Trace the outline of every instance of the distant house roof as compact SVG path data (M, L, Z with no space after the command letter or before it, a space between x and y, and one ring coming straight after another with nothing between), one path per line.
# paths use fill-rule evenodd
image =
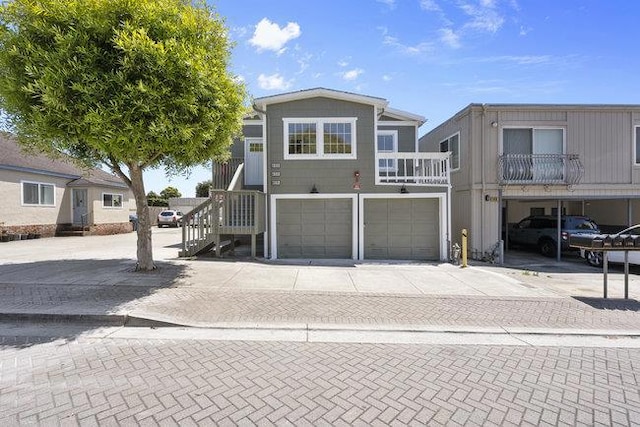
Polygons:
M52 176L70 179L68 186L90 186L94 185L112 187L127 188L127 185L117 176L96 168L90 169L84 169L71 161L71 159L63 155L58 158L51 158L43 154L39 153L26 152L16 143L14 138L10 135L0 133L0 169Z

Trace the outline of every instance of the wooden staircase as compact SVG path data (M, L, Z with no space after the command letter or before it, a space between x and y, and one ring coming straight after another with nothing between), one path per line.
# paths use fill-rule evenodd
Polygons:
M182 246L179 255L183 257L195 256L215 249L216 255L220 256L222 248L222 242L229 239L233 242L238 235L251 235L252 250L251 255L255 258L256 250L256 236L265 231L265 209L266 195L259 191L244 190L234 191L226 191L220 190L213 192L209 198L191 211L182 217Z

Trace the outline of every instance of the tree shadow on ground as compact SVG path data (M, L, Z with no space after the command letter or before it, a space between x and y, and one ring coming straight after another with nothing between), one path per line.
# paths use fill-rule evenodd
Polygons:
M0 265L0 338L0 348L13 347L27 347L31 345L61 339L72 340L83 333L101 326L122 326L126 319L128 308L159 290L176 286L178 281L185 277L187 265L168 262L156 262L158 269L148 272L135 272L135 260L128 259L84 259L44 261ZM26 335L20 339L20 332Z
M627 311L636 312L640 311L640 302L634 299L607 298L609 299L575 296L571 298L588 305L593 308L601 310L606 310Z

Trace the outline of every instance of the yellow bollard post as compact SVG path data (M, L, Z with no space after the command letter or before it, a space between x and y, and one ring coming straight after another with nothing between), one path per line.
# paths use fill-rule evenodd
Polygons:
M467 238L468 234L467 229L463 229L462 232L462 247L461 251L462 261L461 267L463 268L467 267Z

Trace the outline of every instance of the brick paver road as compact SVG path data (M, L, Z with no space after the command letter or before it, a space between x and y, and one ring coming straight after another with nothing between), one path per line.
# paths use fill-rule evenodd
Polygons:
M631 425L640 423L640 350L583 348L386 345L289 343L88 339L68 342L60 340L27 345L18 338L3 338L0 347L0 421L5 425L36 423L46 425L138 425L423 425L427 424L512 425Z

